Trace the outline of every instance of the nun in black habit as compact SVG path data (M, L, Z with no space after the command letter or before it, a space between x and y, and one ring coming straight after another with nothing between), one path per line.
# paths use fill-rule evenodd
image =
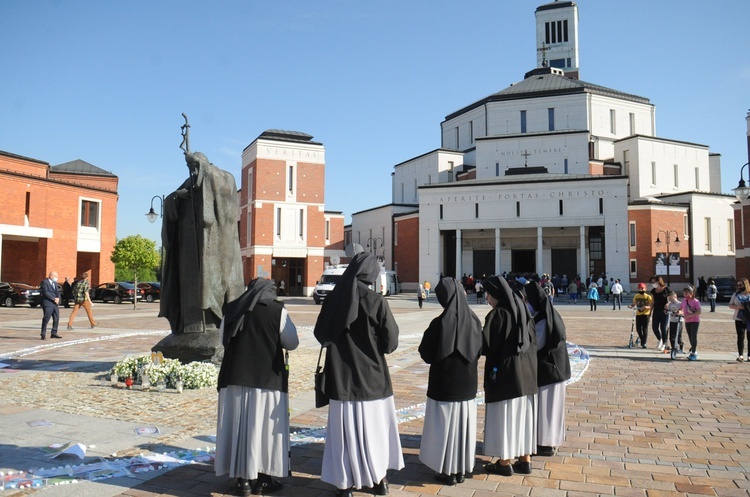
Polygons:
M276 300L276 287L272 281L259 278L252 281L242 295L227 305L220 325L224 347L224 355L218 379L219 390L215 468L216 474L238 478L237 487L242 495L265 494L280 490L283 485L272 477L285 477L289 472L289 458L288 381L283 349L292 350L298 346L297 331L282 303Z
M322 464L321 480L336 486L339 496L351 496L353 488L372 487L377 495L388 494L387 469L402 469L404 465L399 436L391 380L385 355L397 349L399 329L384 297L370 288L380 272L380 265L371 253L363 252L355 255L333 290L325 299L314 330L315 338L327 348L325 364L325 392L330 400L328 415L327 433Z
M526 285L527 306L534 319L537 339L538 377L538 405L537 456L552 456L564 440L565 424L565 416L566 382L571 376L569 357L567 349L565 325L560 315L553 306L547 294L537 282L531 282Z
M494 276L487 279L484 285L491 310L486 317L483 330L485 363L484 385L486 398L484 447L485 455L499 457L494 463L484 465L488 472L506 476L516 473L529 474L531 470L531 455L536 449L537 413L537 370L536 337L533 321L523 301L511 289L505 279ZM511 465L511 461L516 458L520 459Z
M469 307L464 288L453 278L447 277L441 279L435 290L438 301L444 309L441 315L433 320L424 334L419 349L422 359L430 365L425 416L419 458L427 466L436 472L435 479L448 486L465 481L465 474L472 472L475 463L477 411L476 397L478 378L478 362L482 348L482 323Z

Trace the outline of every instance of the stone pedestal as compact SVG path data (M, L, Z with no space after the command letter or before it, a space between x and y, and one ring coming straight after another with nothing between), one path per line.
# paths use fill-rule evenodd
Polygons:
M217 365L221 364L223 358L224 350L221 340L219 330L214 329L201 333L191 333L171 334L163 339L151 349L155 352L162 352L165 358L177 359L184 364L195 361L209 361Z

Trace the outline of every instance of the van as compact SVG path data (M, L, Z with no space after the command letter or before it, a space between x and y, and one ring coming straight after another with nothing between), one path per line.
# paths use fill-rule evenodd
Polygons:
M385 296L398 294L400 290L398 282L397 274L395 271L385 270L385 268L381 268L381 271L376 283L379 287L374 290Z
M317 282L312 295L315 303L319 305L324 301L326 297L340 280L348 265L346 264L337 264L329 267L325 269L318 282Z

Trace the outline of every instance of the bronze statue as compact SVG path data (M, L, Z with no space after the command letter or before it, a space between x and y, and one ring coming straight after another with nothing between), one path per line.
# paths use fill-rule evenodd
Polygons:
M190 175L187 180L174 192L165 198L162 232L162 244L165 251L159 316L167 318L173 333L153 349L163 351L166 356L186 360L217 359L221 345L218 329L223 315L223 306L241 295L244 290L243 275L237 226L238 201L236 184L233 174L215 167L203 153L189 151L189 126L186 115L182 128L182 146ZM201 353L194 349L206 349Z

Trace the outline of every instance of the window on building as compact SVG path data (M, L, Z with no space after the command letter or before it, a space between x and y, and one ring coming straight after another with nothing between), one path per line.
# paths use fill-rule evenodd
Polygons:
M470 143L474 143L474 130L473 121L471 121L469 122L470 132Z
M439 219L443 220L443 206L441 203L439 206Z
M417 185L417 179L414 179L413 182L413 197L415 201L417 198L417 194L418 190Z
M629 240L630 250L632 251L636 249L636 222L632 220L629 224Z
M277 208L276 211L276 235L280 237L281 235L281 208Z
M705 242L705 252L712 252L711 224L711 218L708 217L704 218Z
M610 131L612 135L616 134L616 112L614 109L610 109Z
M475 203L475 218L479 218L479 203Z
M679 188L679 182L678 165L674 163L673 168L673 172L674 188Z
M555 109L553 108L548 108L548 130L550 131L554 131L555 129L554 116L555 118Z
M694 170L695 176L695 188L696 190L700 190L700 169L697 167L696 166Z
M688 259L683 259L685 270L685 274L686 278L690 279L691 273L690 260Z
M404 192L404 183L401 183L401 201L403 202L405 201Z
M428 175L428 185L432 184L431 179L432 176L430 175L432 174Z
M453 182L454 178L454 162L452 161L448 161L449 169L449 176L448 180L449 182Z
M500 176L500 166L499 162L496 162L495 167L495 174L496 176Z
M26 192L25 197L25 216L27 221L29 220L30 210L30 196L31 196L30 192Z
M633 278L637 278L638 274L637 273L637 260L635 259L630 259L630 275L631 279Z
M325 238L326 240L330 240L330 220L326 220L325 225Z
M623 164L624 172L623 170L624 175L629 176L630 163L629 156L629 150L624 150L623 153Z
M455 139L456 149L460 149L460 142L459 138L460 138L459 128L458 125L455 129Z
M727 242L728 252L735 252L734 245L734 219L727 219L727 236L728 238Z
M516 216L519 217L521 216L521 205L519 201L517 201L516 204Z
M558 20L560 21L545 22L545 40L546 44L559 43L567 42L569 40L568 27L568 20Z
M568 174L569 170L568 169L568 160L566 157L564 160L564 173L567 174Z
M689 239L689 232L688 216L684 214L683 219L683 238L685 239Z
M304 238L304 221L305 221L304 217L304 213L305 213L304 209L300 209L299 212L299 236L300 238Z
M635 116L634 112L629 114L630 134L631 136L636 134L635 125Z
M98 228L100 203L98 202L86 200L82 200L81 205L81 210L80 225L84 227L89 227Z
M291 195L295 194L294 193L294 166L289 164L288 169L288 193Z
M520 111L520 117L521 133L526 133L527 131L527 115L525 110L521 110L523 111Z
M559 215L562 216L564 215L564 202L561 198L559 201Z
M394 223L393 232L394 242L394 246L397 246L398 244L398 233L399 233L398 229L399 225L398 223Z
M599 214L604 214L604 199L600 197L599 200Z
M652 161L651 164L651 182L652 186L656 186L657 182L657 171L656 162Z

